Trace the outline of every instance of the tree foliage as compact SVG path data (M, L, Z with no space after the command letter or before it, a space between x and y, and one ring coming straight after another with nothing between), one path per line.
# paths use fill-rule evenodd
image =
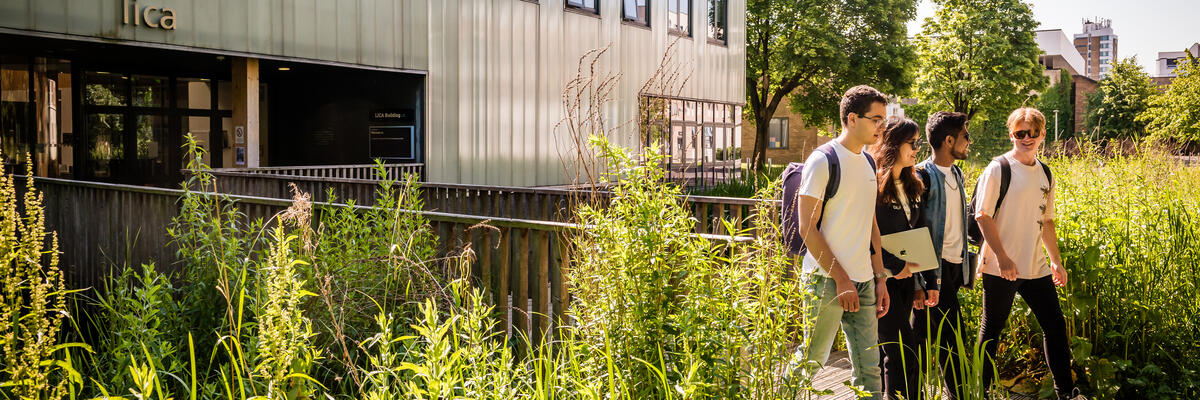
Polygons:
M767 134L770 119L782 102L787 98L792 111L802 116L806 124L816 126L830 124L838 120L838 100L847 88L861 84L868 84L886 93L901 94L908 89L912 81L910 64L914 54L908 39L905 22L915 18L916 0L747 0L747 70L748 114L755 120L756 134L753 161L757 168L765 167Z
M978 115L1003 114L1027 102L1033 92L1043 90L1047 80L1042 74L1043 68L1036 59L1042 53L1035 40L1034 29L1038 26L1029 5L1019 0L935 0L936 14L924 21L922 30L915 38L918 63L916 82L919 99L938 107L964 113L973 119Z
M1108 75L1101 80L1096 91L1089 98L1089 106L1085 121L1087 133L1095 135L1100 138L1126 138L1139 139L1146 135L1146 122L1138 120L1138 116L1148 110L1151 99L1157 95L1157 90L1149 75L1137 63L1135 58L1127 58L1113 63Z
M1188 52L1188 62L1183 63L1175 70L1176 78L1164 93L1151 99L1147 110L1138 117L1138 121L1146 124L1146 129L1152 138L1171 139L1189 142L1200 142L1200 60Z
M1055 109L1058 111L1058 133L1060 138L1070 136L1073 132L1073 113L1074 109L1071 101L1072 87L1072 78L1069 72L1061 69L1058 82L1045 90L1039 98L1036 106L1047 118L1047 128L1050 138L1056 137L1054 122Z

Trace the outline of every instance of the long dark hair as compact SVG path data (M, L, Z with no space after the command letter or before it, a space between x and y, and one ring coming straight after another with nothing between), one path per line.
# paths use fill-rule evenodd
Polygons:
M880 204L899 204L899 199L891 175L900 153L901 146L909 146L908 142L916 137L918 133L918 125L908 118L893 116L887 118L884 132L878 144L873 147L872 154L877 163L877 178L879 194L876 201ZM925 189L923 184L917 176L913 167L909 166L904 168L899 175L906 196L910 203L917 201L923 193Z

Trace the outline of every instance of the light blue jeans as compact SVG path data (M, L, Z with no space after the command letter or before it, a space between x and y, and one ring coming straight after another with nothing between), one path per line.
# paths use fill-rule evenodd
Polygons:
M805 316L806 322L807 355L802 354L805 350L803 345L793 357L793 366L803 362L810 377L828 360L833 343L836 338L839 326L845 334L849 356L853 370L852 384L863 388L873 395L868 399L882 399L882 383L878 342L878 320L876 316L875 280L855 284L859 298L860 307L858 312L846 312L837 301L837 289L834 279L816 275L811 275L805 289L813 298L813 304L808 308Z

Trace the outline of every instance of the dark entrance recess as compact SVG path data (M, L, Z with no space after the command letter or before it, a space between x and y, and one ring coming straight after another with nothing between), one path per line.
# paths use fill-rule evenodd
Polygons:
M261 73L271 92L268 112L271 128L268 146L271 163L276 166L303 165L367 164L377 157L389 163L422 163L424 150L422 113L423 76L391 72L347 69L316 65L300 65L263 61Z
M214 167L234 167L232 61L234 57L150 47L30 37L0 34L0 79L4 85L0 108L0 148L6 169L22 173L28 164L40 176L174 187L182 181L184 137L190 133L207 152L204 161ZM422 75L291 62L259 60L259 92L260 166L357 164L370 163L373 155L389 162L423 162ZM403 119L374 118L382 110L389 116L405 115ZM372 126L386 126L380 135L372 135ZM397 139L379 142L371 137Z

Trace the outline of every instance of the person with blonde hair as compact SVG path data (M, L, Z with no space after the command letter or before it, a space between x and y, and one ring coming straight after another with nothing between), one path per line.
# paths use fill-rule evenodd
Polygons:
M1075 386L1071 370L1071 356L1064 315L1060 307L1055 286L1065 286L1069 279L1061 259L1055 228L1055 183L1050 168L1037 159L1039 149L1045 139L1045 117L1039 110L1026 107L1013 111L1006 121L1013 149L992 161L980 176L972 209L983 241L979 264L983 292L982 317L978 338L985 351L983 386L985 391L989 389L994 377L994 361L1001 335L1006 327L1016 295L1020 294L1032 311L1043 331L1045 358L1052 376L1056 393L1059 399L1084 399Z

